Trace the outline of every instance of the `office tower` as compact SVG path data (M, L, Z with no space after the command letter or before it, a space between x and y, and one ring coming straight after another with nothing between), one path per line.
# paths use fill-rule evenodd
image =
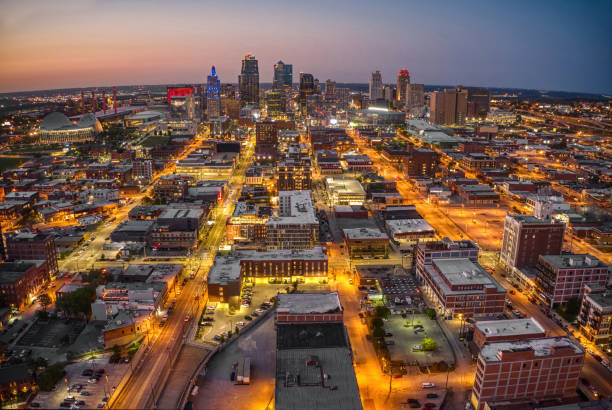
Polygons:
M259 105L259 81L258 62L254 56L250 55L246 55L242 61L241 73L238 79L241 105Z
M306 114L306 104L308 96L314 94L314 78L312 74L304 73L300 73L299 91L299 95L298 100L302 114Z
M325 101L329 103L335 103L336 101L336 82L328 79L325 84L325 88L324 97Z
M577 396L576 390L584 360L585 352L581 346L568 337L558 337L554 338L536 338L524 340L504 342L486 342L480 351L476 368L476 374L471 397L471 402L475 409L498 408L497 404L504 406L510 404L512 408L534 408L529 404L552 399L560 400Z
M284 92L279 89L274 89L266 92L266 96L265 101L266 101L267 113L268 117L273 117L281 115L286 112L286 100Z
M468 93L467 98L468 103L467 110L467 118L486 118L489 110L490 96L490 91L480 88L471 87L467 88Z
M407 103L408 92L407 88L410 83L410 76L408 70L400 70L398 74L397 85L397 99L400 105L401 106Z
M321 94L321 88L319 80L316 78L315 78L313 83L314 85L314 94Z
M276 123L271 121L261 121L256 123L256 131L255 129L256 141L255 150L256 156L265 157L265 159L276 159L278 154L277 148L278 146L278 128Z
M223 98L229 98L234 99L236 96L236 87L232 84L222 84L220 88L220 96Z
M286 64L279 60L274 66L273 88L277 89L281 89L285 87L291 87L292 85L293 77L292 64Z
M383 90L382 77L380 71L377 70L376 72L371 74L369 85L369 100L374 101L379 100L383 98Z
M467 113L467 90L459 86L454 89L446 89L442 92L436 91L430 95L430 122L434 124L449 125L464 125Z
M236 120L240 119L240 101L230 98L224 98L221 100L222 106L222 112L231 119Z
M311 166L309 162L300 161L288 159L277 164L277 173L278 177L277 182L277 191L311 190L311 179L312 175Z
M396 87L392 85L384 85L383 88L383 97L386 102L391 102L395 100L396 98Z
M220 91L220 82L218 77L216 73L215 66L212 66L211 74L207 77L206 100L206 109L208 118L215 118L221 115Z
M423 107L425 103L424 90L424 84L408 84L406 92L406 99L404 102L406 106L406 110L408 110L416 108Z
M549 219L540 219L536 218L532 215L515 215L507 214L505 220L502 248L500 255L500 262L508 269L531 266L535 266L540 255L559 255L562 249L565 227L565 223L556 223Z

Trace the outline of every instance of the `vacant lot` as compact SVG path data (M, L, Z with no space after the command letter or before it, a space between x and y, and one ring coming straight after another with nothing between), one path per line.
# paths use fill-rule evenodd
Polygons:
M20 165L28 160L28 158L24 158L4 157L0 157L0 171L4 171L10 169L16 168L20 166Z
M387 346L393 361L397 360L410 364L417 364L423 366L428 366L432 364L443 360L449 364L454 364L454 357L450 346L442 331L435 320L431 320L425 314L415 314L413 319L412 315L408 315L405 319L398 315L392 315L385 324L385 328L386 332L392 333L392 337L386 338L388 342L392 340L394 344ZM431 338L436 342L438 346L437 350L429 352L419 351L413 353L412 348L416 345L420 345L425 337ZM405 325L407 324L422 325L425 331L415 333L414 327Z
M143 146L148 147L153 147L157 145L163 145L168 143L170 139L170 137L166 136L154 136L152 135L145 139L142 143Z

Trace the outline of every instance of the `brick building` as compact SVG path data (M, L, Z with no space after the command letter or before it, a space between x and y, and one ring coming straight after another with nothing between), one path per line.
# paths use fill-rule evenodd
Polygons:
M353 229L344 229L343 232L346 246L351 258L360 258L364 257L381 258L386 258L388 255L389 237L377 228L355 228Z
M51 233L20 232L15 234L7 234L5 237L6 243L7 259L12 261L27 260L46 260L46 267L48 270L48 275L53 276L57 275L58 271L57 255L54 237Z
M425 292L434 300L437 310L445 316L453 316L474 317L496 315L502 314L504 310L506 291L504 287L499 283L479 265L466 258L457 258L439 259L433 258L431 264L423 266L421 272Z
M529 403L574 397L585 355L584 350L568 337L559 337L555 338L544 338L507 342L490 342L484 344L478 357L476 375L472 391L471 404L478 410L485 408L485 404L491 407L495 405L509 405L518 408Z
M594 256L587 254L575 254L571 255L540 255L537 266L536 279L537 293L539 298L547 305L553 307L567 302L571 299L576 299L580 297L584 284L597 284L602 286L606 285L608 277L608 266Z
M507 214L505 219L504 232L500 257L500 262L508 269L529 266L535 266L540 255L557 255L561 253L565 228L565 223L556 223L549 219L539 219L531 215L515 215Z
M343 319L343 309L337 292L329 293L307 293L279 294L279 299L276 312L276 320L277 324L304 323L329 323L333 322L342 323Z
M42 260L29 260L25 261L0 263L0 299L2 304L20 309L28 305L44 283L49 282L48 270L46 261Z
M256 139L255 152L256 157L263 159L276 159L278 155L278 129L276 123L271 121L261 121L256 123L255 130Z
M583 297L582 303L579 315L578 320L582 334L590 341L595 344L604 346L612 344L612 293L607 292L605 288L598 292L593 292Z
M546 333L545 329L533 318L527 318L523 319L496 320L488 321L477 321L474 325L473 343L480 349L486 342L506 342L523 340L527 339L545 337Z

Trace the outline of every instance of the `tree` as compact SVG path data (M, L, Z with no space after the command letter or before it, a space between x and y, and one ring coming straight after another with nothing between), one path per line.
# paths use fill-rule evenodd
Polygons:
M376 338L380 338L384 337L385 333L385 332L384 328L380 327L376 327L373 332L372 335Z
M432 351L436 350L438 346L436 342L431 338L424 338L424 339L421 344L421 347L422 345L424 351Z
M379 318L384 318L386 319L390 317L390 309L385 306L377 306L375 312L376 317Z
M44 312L48 311L47 310L47 308L52 302L52 301L48 294L44 293L38 297L38 300Z
M95 299L95 288L90 285L76 290L65 295L56 301L56 307L68 316L77 316L81 315L88 318L91 312L91 304Z
M53 365L46 368L47 369L40 374L38 378L38 384L43 391L51 391L52 389L65 373L63 369L65 364L61 363L57 363Z
M433 320L434 319L436 318L436 313L434 309L426 309L426 311L425 312L428 317Z
M382 319L377 317L373 319L371 323L374 328L380 328L384 326L384 323Z

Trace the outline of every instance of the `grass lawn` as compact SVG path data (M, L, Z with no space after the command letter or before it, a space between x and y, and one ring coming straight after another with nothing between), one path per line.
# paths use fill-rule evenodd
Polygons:
M161 145L166 144L169 142L170 138L169 136L156 136L152 135L147 138L143 141L142 140L142 145L145 147L153 147L157 145Z
M4 171L10 169L16 168L20 166L20 165L28 160L28 158L16 158L4 157L0 157L0 171Z

